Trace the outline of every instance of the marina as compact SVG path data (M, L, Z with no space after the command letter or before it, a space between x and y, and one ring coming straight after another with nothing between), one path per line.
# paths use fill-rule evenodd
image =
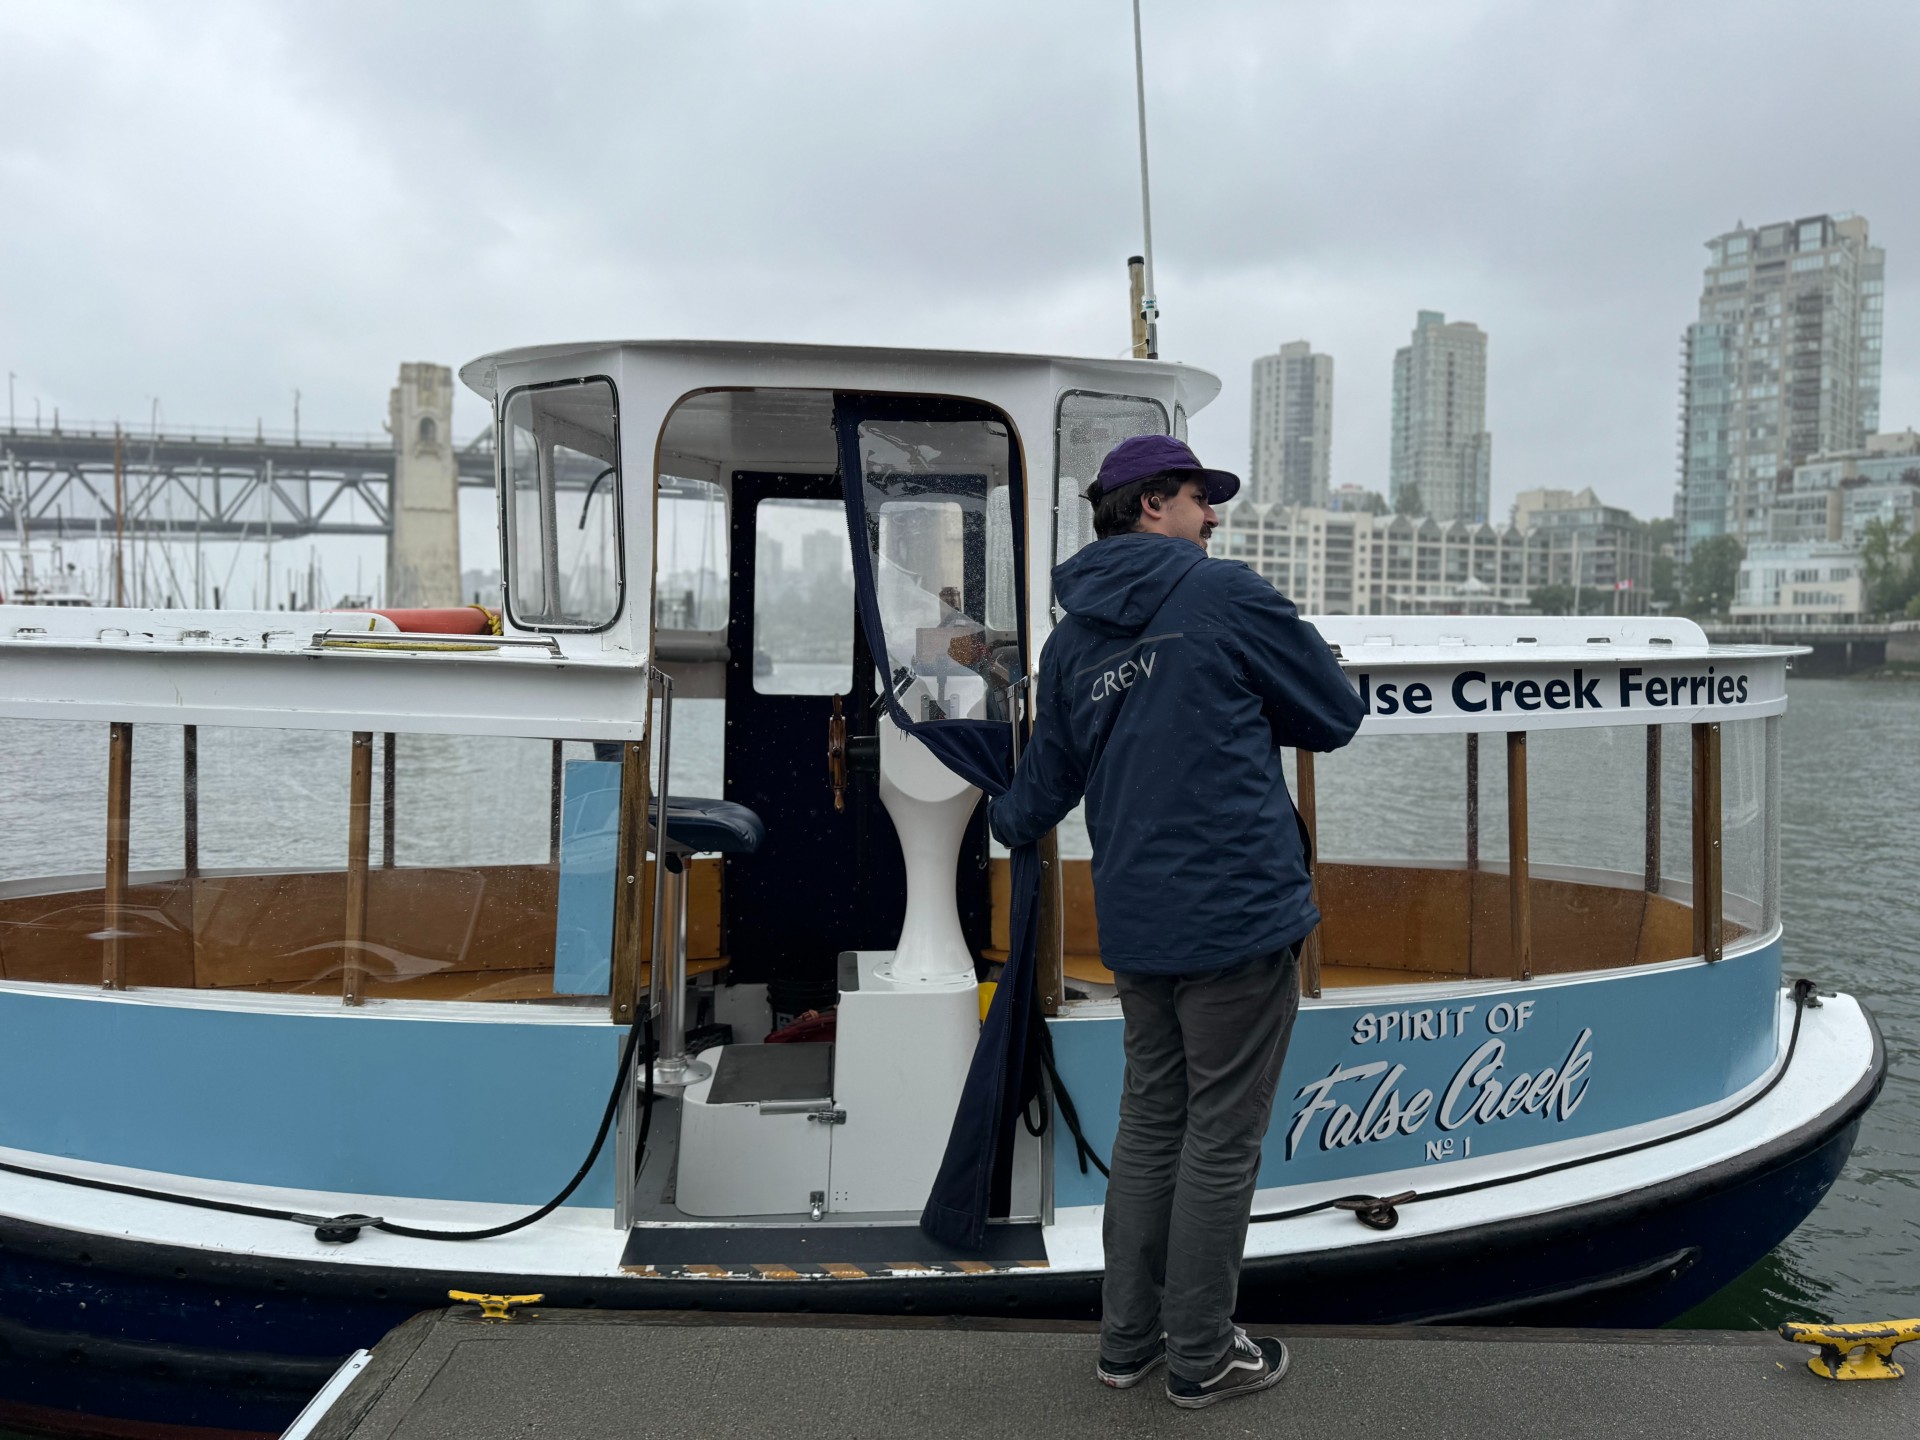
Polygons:
M30 748L79 727L107 757L60 780L99 840L105 872L39 849L8 861L0 933L11 1086L49 1097L0 1132L13 1405L24 1418L71 1411L95 1426L270 1431L351 1352L456 1289L542 1295L559 1308L1090 1317L1098 1310L1100 1159L1112 1143L1120 1034L1076 828L1007 857L986 844L978 798L1003 778L1030 710L1019 684L1049 627L1051 567L1088 539L1065 497L1124 434L1179 431L1217 383L1185 365L940 352L651 342L504 352L464 372L496 408L506 594L496 629L352 614L0 609L6 716ZM1782 738L1791 647L1712 647L1688 620L1319 617L1369 711L1352 748L1291 765L1325 919L1304 954L1305 998L1267 1143L1241 1291L1244 1316L1268 1323L1654 1326L1707 1301L1773 1251L1833 1186L1886 1075L1880 1029L1842 983L1797 980L1782 963ZM802 659L757 597L800 510L846 539L813 553L847 578L831 645ZM726 604L658 606L667 488L705 487L727 529Z

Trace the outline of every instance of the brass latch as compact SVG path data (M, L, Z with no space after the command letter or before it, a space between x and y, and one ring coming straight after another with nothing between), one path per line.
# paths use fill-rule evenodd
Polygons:
M515 1306L537 1303L545 1299L543 1294L508 1295L450 1290L447 1295L454 1301L472 1303L480 1307L482 1320L511 1321L514 1317L508 1312Z
M1826 1326L1788 1322L1779 1327L1779 1335L1788 1342L1817 1345L1820 1353L1808 1359L1808 1368L1816 1374L1832 1380L1898 1379L1905 1373L1902 1365L1890 1358L1896 1345L1920 1340L1920 1318L1887 1322Z

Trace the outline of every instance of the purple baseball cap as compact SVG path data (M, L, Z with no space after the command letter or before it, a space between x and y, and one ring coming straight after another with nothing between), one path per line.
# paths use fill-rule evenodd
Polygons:
M1240 478L1228 472L1203 467L1191 449L1182 441L1164 435L1141 435L1124 440L1112 449L1101 464L1097 477L1083 493L1089 501L1129 484L1165 472L1189 473L1204 482L1209 505L1221 504L1232 498L1240 488Z

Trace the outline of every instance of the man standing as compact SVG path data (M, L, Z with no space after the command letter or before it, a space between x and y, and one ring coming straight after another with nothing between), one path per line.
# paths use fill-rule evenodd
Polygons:
M1354 735L1363 707L1327 645L1286 599L1244 564L1206 558L1217 506L1238 492L1238 477L1203 467L1183 442L1143 435L1114 447L1089 489L1098 540L1054 570L1055 591L1067 613L1041 655L1038 722L1011 789L989 809L993 834L1012 847L1048 832L1085 796L1102 960L1114 973L1125 1024L1126 1073L1104 1216L1105 1269L1099 1378L1129 1388L1167 1361L1169 1398L1188 1409L1271 1387L1289 1363L1282 1341L1250 1338L1231 1322L1261 1149L1298 1000L1297 947L1320 920L1312 901L1304 834L1282 776L1282 748L1337 749Z

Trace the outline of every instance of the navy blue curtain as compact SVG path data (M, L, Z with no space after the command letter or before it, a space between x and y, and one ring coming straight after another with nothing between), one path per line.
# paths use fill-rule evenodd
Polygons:
M959 1249L981 1249L997 1193L1005 1191L1015 1130L1021 1111L1038 1089L1037 1066L1030 1062L1035 1030L1035 961L1040 870L1037 848L1029 844L1012 852L1009 955L980 1035L941 1166L919 1224L930 1237ZM857 609L870 651L884 665L891 665L876 591L872 557L878 517L868 517L859 431L864 420L1009 422L990 406L935 397L837 394L835 418L854 569ZM1004 793L1012 779L1011 730L1006 722L970 719L913 720L898 702L896 681L882 685L890 716L948 767L992 797ZM1025 644L1026 586L1024 488L1017 445L1010 443L1012 529L1021 675L1029 673Z

